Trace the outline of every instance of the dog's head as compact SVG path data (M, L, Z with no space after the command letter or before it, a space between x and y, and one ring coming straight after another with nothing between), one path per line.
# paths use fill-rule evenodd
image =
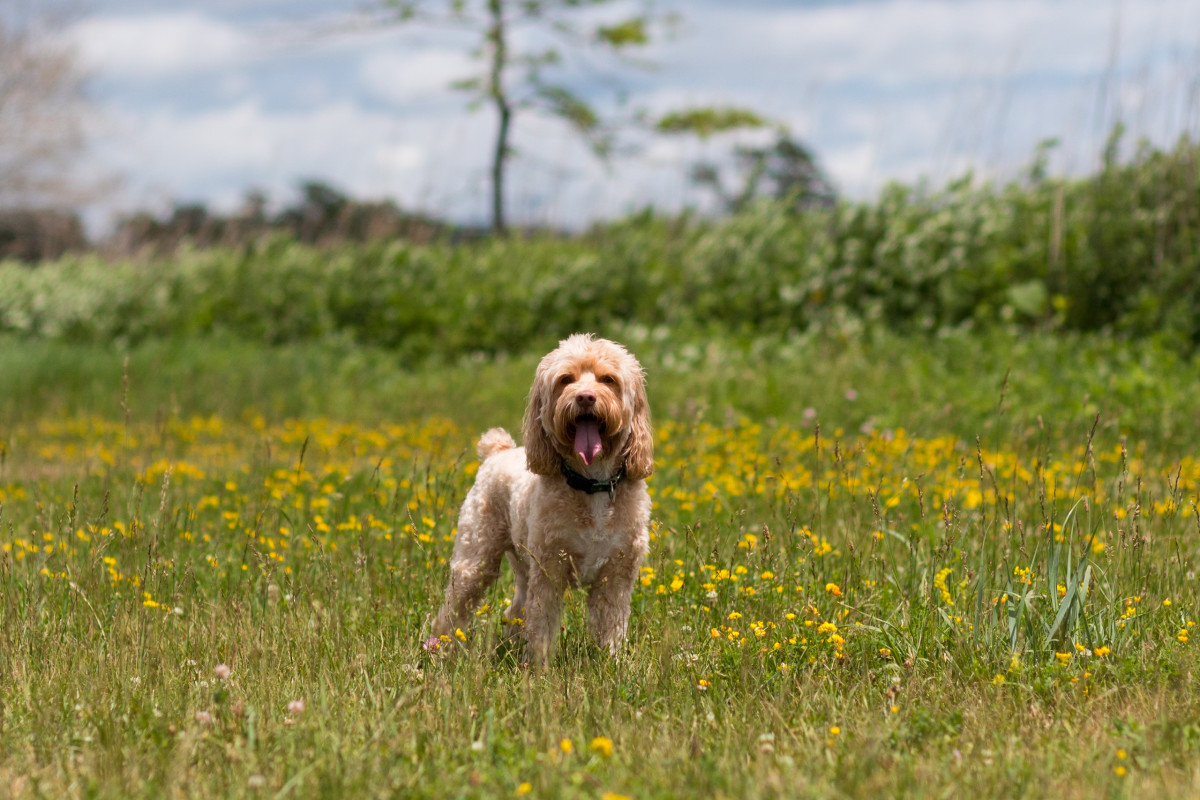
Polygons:
M653 472L653 443L643 370L635 357L619 344L587 334L575 334L564 340L539 362L524 421L523 436L529 470L540 475L557 474L563 460L576 471L609 475L624 465L626 477L643 480Z

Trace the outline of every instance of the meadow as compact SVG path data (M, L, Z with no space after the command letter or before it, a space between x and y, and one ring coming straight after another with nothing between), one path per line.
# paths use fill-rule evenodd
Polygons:
M1200 473L1196 360L1155 340L1009 329L896 335L850 325L809 335L678 339L624 330L647 369L657 440L652 543L635 598L628 649L615 661L587 642L581 596L569 597L557 656L543 672L522 667L519 646L502 639L500 613L513 586L505 573L450 659L421 649L444 586L459 504L473 478L477 434L495 424L516 430L536 359L555 342L545 335L520 351L419 362L341 339L270 345L217 336L122 345L0 338L0 795L24 797L869 797L1195 796L1200 789L1200 682L1196 674Z

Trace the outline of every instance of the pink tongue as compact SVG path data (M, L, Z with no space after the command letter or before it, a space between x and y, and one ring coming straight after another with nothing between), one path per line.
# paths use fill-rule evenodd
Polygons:
M600 453L602 446L599 433L598 422L594 420L584 420L577 423L574 445L576 451L586 465L591 465L596 456Z

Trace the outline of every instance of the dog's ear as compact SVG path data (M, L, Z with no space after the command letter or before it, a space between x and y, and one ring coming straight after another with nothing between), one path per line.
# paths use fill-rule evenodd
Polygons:
M634 396L630 435L626 445L624 461L626 476L632 479L645 479L651 475L654 467L653 458L653 436L648 402L641 370L639 368L634 371L637 377L631 389Z
M530 394L524 418L522 438L527 460L527 468L533 473L543 475L551 475L559 472L561 458L543 427L542 416L547 405L550 401L545 371L540 364Z

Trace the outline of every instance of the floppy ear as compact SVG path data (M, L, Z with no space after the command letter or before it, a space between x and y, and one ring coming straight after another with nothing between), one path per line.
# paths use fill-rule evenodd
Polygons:
M551 475L559 472L561 458L543 427L541 419L545 407L549 400L543 370L539 368L530 392L529 401L524 417L522 438L527 460L527 468L533 473L543 475Z
M649 477L653 471L653 439L648 402L644 386L644 379L639 368L636 381L632 389L634 396L630 435L625 448L624 464L627 477L637 480Z

